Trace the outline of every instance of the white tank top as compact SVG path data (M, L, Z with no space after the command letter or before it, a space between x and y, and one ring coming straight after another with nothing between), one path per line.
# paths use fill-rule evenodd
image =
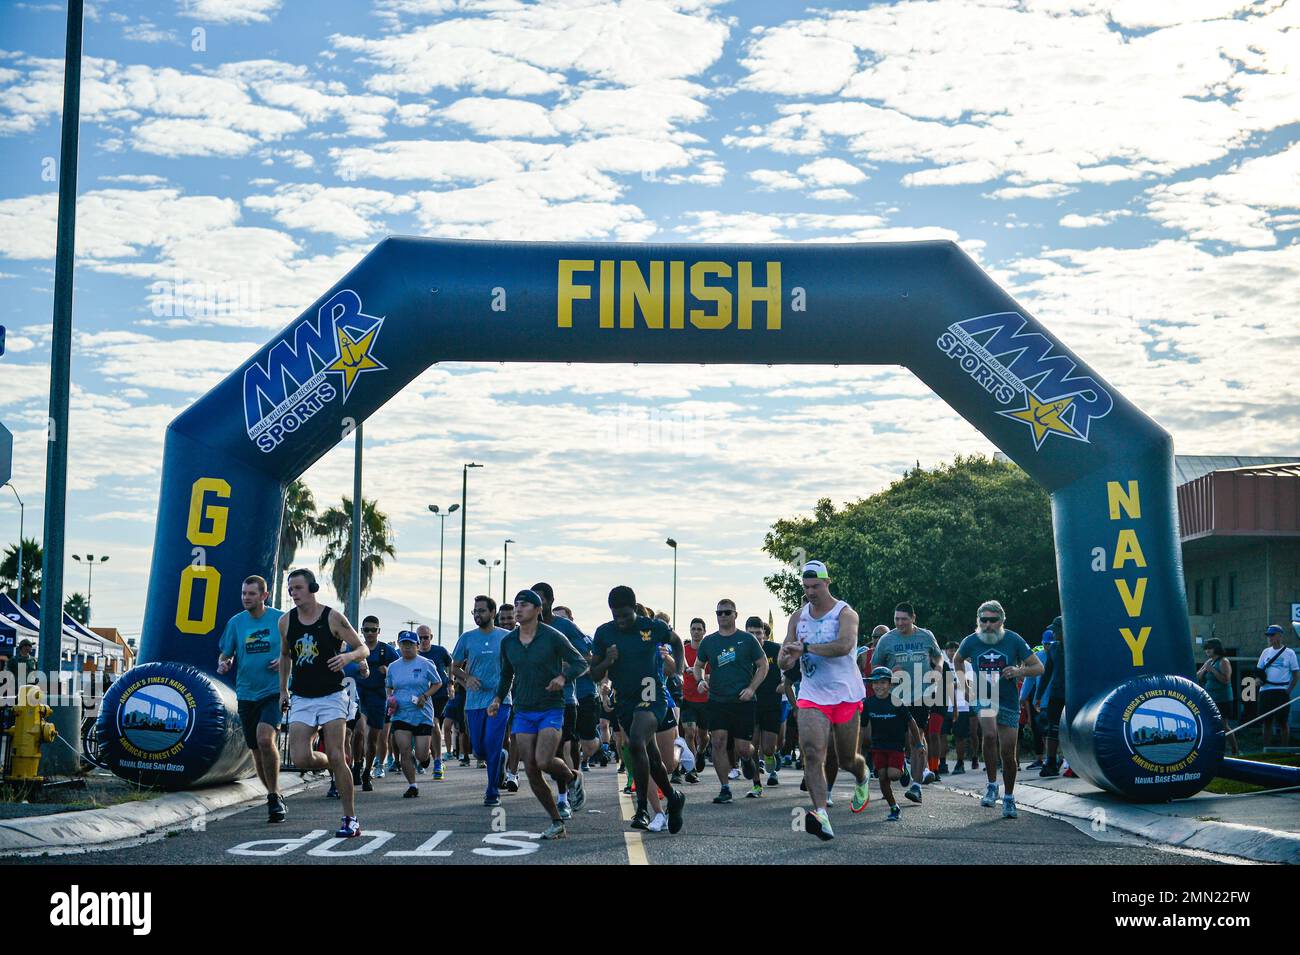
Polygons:
M800 657L801 679L799 699L823 705L862 701L865 696L864 682L853 653L835 657L826 657L804 652ZM834 642L839 637L839 616L849 606L843 601L837 601L833 608L821 619L812 617L810 605L805 604L799 617L796 632L799 639L811 645Z

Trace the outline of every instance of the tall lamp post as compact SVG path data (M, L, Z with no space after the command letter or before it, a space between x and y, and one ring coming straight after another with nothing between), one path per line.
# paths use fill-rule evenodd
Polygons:
M507 538L504 542L503 554L504 558L503 571L503 590L502 603L505 603L507 599L507 590L508 586L507 582L508 570L508 548L511 543L517 543L515 540Z
M446 516L460 509L460 504L453 504L444 512L440 511L439 505L428 505L428 510L440 518L440 551L439 574L439 611L438 644L442 646L443 604L443 584L445 541L445 520Z
M488 572L488 585L486 593L490 594L492 589L491 581L492 569L497 566L501 565L502 561L499 559L494 560L490 563L484 558L479 558L477 562L487 568Z
M86 625L89 625L91 618L91 610L93 583L93 569L97 562L101 564L110 560L109 556L103 555L96 559L94 555L88 553L84 560L77 554L72 555L75 563L88 565L88 588L86 602Z
M20 608L22 604L23 568L23 542L25 506L12 482L8 482L5 486L10 488L18 502L20 509L20 529L17 556L17 602Z
M677 551L678 545L676 540L672 538L668 538L665 543L673 550L673 576L672 599L673 612L672 615L673 627L678 626L677 616L676 612L677 606Z
M484 466L473 462L463 465L461 510L462 516L462 526L460 556L460 569L458 627L458 635L464 632L465 585L466 537L467 515L467 476L469 468L480 468Z

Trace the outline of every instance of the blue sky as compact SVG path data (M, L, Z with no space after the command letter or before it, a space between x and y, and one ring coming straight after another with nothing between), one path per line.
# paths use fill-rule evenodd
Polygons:
M513 0L380 0L313 4L291 0L160 0L88 4L82 113L69 551L111 554L95 580L95 621L135 632L141 623L165 424L319 295L384 235L656 241L860 241L944 237L957 241L1061 338L1172 433L1180 453L1298 453L1295 361L1300 273L1300 6L1296 2L1047 0L818 4L669 0L524 3ZM884 487L906 468L992 447L906 372L895 368L541 366L436 365L368 423L368 491L394 519L399 555L373 592L428 614L436 611L437 530L424 505L458 500L461 461L486 462L472 480L469 558L497 557L512 536L511 581L551 580L585 625L599 622L608 586L628 582L655 608L670 604L670 535L680 540L679 616L706 615L720 595L763 617L776 608L761 579L776 568L760 549L771 521L807 511L818 497L849 501ZM17 435L15 483L28 502L27 532L40 530L48 363L64 13L60 4L18 3L0 9L0 322L9 328L9 353L0 359L0 418ZM350 450L336 449L305 475L322 503L351 492ZM0 502L0 541L17 536L16 507ZM68 588L84 589L84 570L68 566Z

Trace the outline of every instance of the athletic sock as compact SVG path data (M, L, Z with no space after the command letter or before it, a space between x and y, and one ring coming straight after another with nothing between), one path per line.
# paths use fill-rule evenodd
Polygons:
M928 765L931 772L937 773L939 766L939 758L931 756L928 761Z

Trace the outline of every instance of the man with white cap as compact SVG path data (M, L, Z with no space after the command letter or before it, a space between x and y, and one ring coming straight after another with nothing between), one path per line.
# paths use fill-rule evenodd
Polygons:
M850 808L856 813L865 809L869 798L869 779L866 761L858 750L859 729L865 689L855 656L860 617L847 603L830 595L830 576L824 562L813 560L806 563L801 572L805 603L800 612L791 617L777 664L785 671L798 663L801 673L797 703L799 742L804 754L804 773L813 808L805 814L805 830L826 841L834 837L827 810L828 792L825 765L829 746L833 744L840 768L848 770L856 780Z
M1284 632L1280 626L1274 624L1267 627L1265 633L1269 643L1259 658L1258 667L1263 675L1258 692L1258 712L1266 715L1262 721L1264 748L1272 745L1270 729L1276 728L1280 733L1282 747L1290 747L1290 737L1288 721L1290 694L1300 676L1300 669L1295 652L1284 645Z

